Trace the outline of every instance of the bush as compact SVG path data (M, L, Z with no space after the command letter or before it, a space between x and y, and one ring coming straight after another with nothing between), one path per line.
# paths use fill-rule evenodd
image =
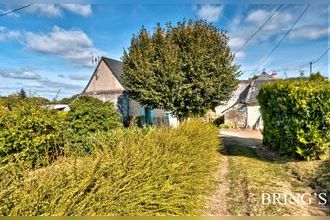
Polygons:
M86 96L82 96L77 98L69 105L71 110L68 112L67 119L67 130L65 134L66 139L71 147L71 151L75 153L81 154L85 154L86 152L90 152L92 145L90 138L93 133L103 131L108 131L115 128L122 126L119 113L116 110L112 102L103 102L95 98Z
M262 86L258 98L261 108L261 112L264 123L264 143L271 148L279 151L280 153L303 159L318 159L326 155L329 150L330 140L330 82L325 80L318 80L314 81L310 80L281 80Z
M74 133L78 133L79 135L83 135L91 132L102 131L107 131L111 129L116 128L121 126L120 117L119 113L116 110L112 102L103 102L95 98L86 96L81 96L74 101L69 105L71 109L68 114L69 127Z
M191 120L176 128L146 128L142 129L134 128L114 130L106 133L98 133L94 140L96 151L89 156L78 158L63 158L45 169L27 173L17 178L17 170L9 166L0 170L0 175L7 177L0 180L0 215L194 215L198 214L204 203L205 197L215 179L214 173L217 165L219 144L218 129L209 123L205 123L195 120Z
M49 100L45 98L41 97L33 96L26 97L28 96L24 95L24 90L22 90L17 94L13 94L6 97L0 97L0 105L8 109L18 108L19 107L23 104L25 103L29 103L32 105L45 105L49 103Z
M37 106L34 102L19 100L20 105L15 106L18 103L12 103L9 110L8 106L0 108L0 163L7 163L11 160L18 161L23 161L25 166L32 166L32 167L45 165L54 160L63 153L63 140L62 136L63 122L57 113L48 109Z
M224 124L224 115L220 115L222 116L219 116L215 119L213 121L214 124L219 127L220 125Z

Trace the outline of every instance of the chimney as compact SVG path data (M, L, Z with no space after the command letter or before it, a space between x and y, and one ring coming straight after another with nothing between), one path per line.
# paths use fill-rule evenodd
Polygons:
M272 78L276 79L277 77L277 72L275 71L273 71L271 75Z

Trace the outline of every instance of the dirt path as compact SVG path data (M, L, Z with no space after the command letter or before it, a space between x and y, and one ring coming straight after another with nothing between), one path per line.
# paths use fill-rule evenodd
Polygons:
M217 175L216 173L217 181L216 180L217 187L215 193L209 198L207 200L206 210L204 214L206 216L224 216L228 215L227 210L227 201L226 196L228 192L229 188L227 177L229 169L228 168L228 159L227 157L223 157L222 156L220 166L219 164Z
M233 140L237 137L257 136L260 142L263 136L259 132L252 130L244 130L240 131L234 130L227 130L225 131L221 131L220 136L223 140L224 147L221 149L222 153L220 156L220 161L217 174L216 175L217 180L216 183L217 185L216 190L213 195L207 198L207 202L204 214L206 216L224 216L229 215L228 210L227 203L228 203L227 199L227 195L229 191L228 175L229 171L229 160L227 155L226 157L226 146L230 145ZM251 144L256 145L256 143L251 143Z
M272 193L275 192L289 193L294 192L313 192L312 189L296 179L285 168L285 163L274 154L265 150L262 146L262 135L259 131L253 130L222 130L220 135L224 143L219 156L221 161L217 173L217 187L215 192L207 201L206 210L204 215L211 216L238 215L325 215L318 207L311 205L287 205L283 206L277 205L267 205L261 204L261 193L266 192Z

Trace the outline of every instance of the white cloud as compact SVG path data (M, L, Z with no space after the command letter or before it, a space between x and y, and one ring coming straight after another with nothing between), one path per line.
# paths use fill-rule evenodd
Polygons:
M66 89L71 89L78 90L83 88L83 86L81 85L64 82L61 82L53 80L46 78L42 78L37 81L42 85L47 88L51 88Z
M232 37L234 38L230 38L228 43L231 48L232 49L236 49L243 45L244 41L245 40L239 37Z
M100 56L104 54L103 52L93 47L92 41L83 31L74 29L68 30L63 29L57 26L54 26L51 32L46 34L39 34L28 32L26 36L26 47L31 50L43 53L52 54L58 56L75 64L81 66L91 66L92 54Z
M241 22L236 21L231 23L230 30L230 37L229 44L232 49L236 49L244 43L264 22L274 13L275 9L255 9L248 12L245 17L240 17L242 16L237 14L235 20L239 18ZM290 9L291 11L285 10L280 11L272 17L262 29L249 41L247 47L257 43L261 44L268 43L268 40L272 37L281 36L291 25L295 16L293 10L296 8Z
M91 5L87 5L73 4L62 4L61 7L65 8L65 9L77 14L84 16L88 16L92 14L92 10Z
M73 13L78 14L84 16L88 16L92 14L92 10L91 5L70 4L35 4L25 9L27 10L25 11L32 13L36 13L40 15L51 17L58 17L63 15L63 9L64 9Z
M235 60L241 60L245 58L246 56L245 52L241 51L240 51L236 53L235 56Z
M207 5L202 5L197 11L197 13L198 17L205 20L209 22L216 22L218 19L223 10L223 6Z
M269 11L265 11L265 10L258 9L253 11L249 14L248 15L245 20L247 22L249 22L257 25L261 25L266 19L268 17L270 13Z
M288 26L292 20L293 17L291 13L285 12L279 12L271 18L271 20L265 25L264 30L269 31L275 31L275 30L288 27ZM275 12L272 10L268 10L258 9L253 11L246 17L245 22L250 23L256 26L261 26L271 15L271 14Z
M84 48L88 48L92 46L92 42L85 33L79 30L68 30L62 29L58 26L54 26L52 31L48 34L37 34L30 32L27 33L27 47L34 50L41 52L52 53L59 53L65 51L69 52L72 47L77 48L75 47Z
M69 79L74 80L86 80L90 79L90 74L70 74L69 77Z
M322 37L329 36L330 32L330 28L329 27L315 26L307 25L309 26L303 26L295 29L290 33L289 38L292 39L298 38L302 38L310 40L314 40L318 39Z
M3 26L0 26L0 41L8 40L13 39L17 39L21 36L21 32L19 31L11 30L7 30L9 29Z
M0 71L0 76L4 77L5 78L19 79L32 80L41 79L41 76L33 71L32 70L28 70L22 69L21 70L11 71Z
M27 8L26 7L26 11L32 13L38 13L38 14L47 16L51 17L55 17L63 15L61 10L57 5L53 4L35 4L31 6Z

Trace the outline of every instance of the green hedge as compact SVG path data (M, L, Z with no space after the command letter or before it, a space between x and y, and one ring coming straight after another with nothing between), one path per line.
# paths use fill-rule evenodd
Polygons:
M0 176L5 176L0 181L0 215L111 215L195 215L200 214L205 201L206 196L215 183L215 173L219 157L218 153L219 145L218 130L215 126L195 120L192 120L183 124L178 128L149 128L139 129L135 128L119 129L104 133L98 133L95 137L95 152L89 156L77 158L64 158L45 168L20 175L19 171L9 165L0 170Z
M304 80L280 80L267 84L262 87L258 96L258 100L261 107L261 112L264 123L264 130L263 132L265 145L284 154L302 159L318 159L328 155L330 142L330 82L326 80Z

